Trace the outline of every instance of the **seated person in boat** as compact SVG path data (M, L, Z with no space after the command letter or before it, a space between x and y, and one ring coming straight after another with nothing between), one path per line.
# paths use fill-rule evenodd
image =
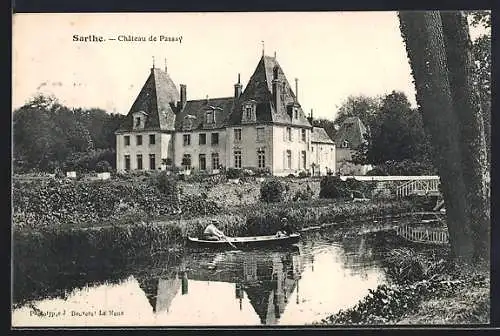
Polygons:
M226 235L215 226L219 223L215 220L212 220L211 224L208 225L205 229L203 234L203 238L206 240L220 240L225 237L225 236Z
M289 225L288 221L289 220L285 217L281 219L281 230L279 230L276 234L277 237L283 237L287 236L291 233L291 229Z

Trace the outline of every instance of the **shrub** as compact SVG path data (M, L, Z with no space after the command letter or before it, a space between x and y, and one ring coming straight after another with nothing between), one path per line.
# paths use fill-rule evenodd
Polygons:
M337 176L330 175L323 177L320 183L320 189L319 198L338 198L347 197L349 194L344 182Z
M168 175L166 171L161 171L159 174L151 176L151 184L155 186L161 194L168 196L176 196L178 193L178 187L177 180L175 176Z
M309 172L304 171L300 171L298 175L299 178L305 178L311 176L311 173Z
M242 175L242 170L237 168L228 168L226 172L227 178L229 179L233 179L240 178Z
M111 168L111 166L109 162L108 161L102 160L103 161L99 161L96 165L96 171L99 172L108 172Z
M285 187L282 182L276 179L268 179L261 184L260 193L260 200L269 203L273 203L283 201L283 194Z
M312 190L308 189L310 190L300 190L296 191L296 192L292 199L294 201L304 201L311 200L312 198Z

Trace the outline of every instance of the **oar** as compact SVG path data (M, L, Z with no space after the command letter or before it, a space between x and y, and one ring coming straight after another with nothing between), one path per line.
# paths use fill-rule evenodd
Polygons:
M227 238L224 234L223 238L227 241L225 242L229 242L227 243L230 244L234 249L238 249L234 244L229 241L228 236Z

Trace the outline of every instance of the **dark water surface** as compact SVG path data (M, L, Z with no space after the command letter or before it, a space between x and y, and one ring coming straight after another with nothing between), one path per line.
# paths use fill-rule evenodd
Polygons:
M117 256L98 255L94 252L82 251L62 255L56 252L58 260L34 260L32 266L14 267L14 303L20 303L13 311L12 321L14 326L158 326L181 325L301 325L316 322L342 309L352 307L372 289L387 281L381 262L386 249L384 240L387 234L347 234L333 230L305 233L299 244L293 248L285 250L221 251L187 251L143 257L121 259ZM37 270L40 262L45 263L43 272Z

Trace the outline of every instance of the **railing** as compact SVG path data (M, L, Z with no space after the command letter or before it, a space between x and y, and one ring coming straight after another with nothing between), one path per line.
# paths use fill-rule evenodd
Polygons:
M440 182L438 177L438 179L416 180L406 182L396 188L396 195L399 197L404 197L413 194L423 194L427 195L433 193L439 193L439 186Z
M449 234L445 228L441 229L417 228L412 227L408 226L404 226L398 227L396 229L397 234L409 241L413 242L429 244L434 244L445 245L449 243Z

